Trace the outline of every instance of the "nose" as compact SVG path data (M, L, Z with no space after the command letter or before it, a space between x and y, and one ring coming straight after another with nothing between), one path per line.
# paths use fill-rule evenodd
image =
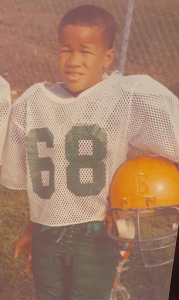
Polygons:
M70 67L77 67L81 65L81 60L80 53L71 53L71 54L67 62L67 66Z

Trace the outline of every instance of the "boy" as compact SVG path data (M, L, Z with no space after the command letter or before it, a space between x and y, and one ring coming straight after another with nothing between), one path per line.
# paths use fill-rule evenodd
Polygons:
M105 219L108 208L108 192L111 180L118 167L126 161L126 156L132 144L144 150L150 150L175 162L179 162L179 104L177 98L164 87L149 77L140 75L125 77L120 76L117 71L107 78L103 79L104 72L111 65L114 55L113 44L116 26L113 17L103 9L90 5L86 5L75 8L66 14L61 21L59 28L60 57L59 66L62 83L52 85L48 83L37 84L30 88L13 106L6 144L6 152L3 157L2 182L5 186L16 189L28 189L30 208L30 220L24 234L17 243L15 253L15 259L22 248L28 256L31 245L32 234L32 269L35 282L36 295L38 300L70 299L75 300L105 300L109 299L115 276L116 261L107 236Z
M0 167L2 162L1 154L2 156L2 151L7 128L8 121L10 110L11 103L10 98L10 87L8 83L0 76Z

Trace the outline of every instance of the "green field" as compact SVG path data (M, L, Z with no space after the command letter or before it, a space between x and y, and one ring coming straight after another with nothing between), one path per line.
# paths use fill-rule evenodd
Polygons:
M0 74L10 82L12 90L16 90L18 95L35 82L47 80L54 82L58 79L58 53L57 26L62 15L73 6L84 3L90 3L100 5L113 13L118 23L118 32L115 45L117 53L113 68L118 67L126 6L126 0L94 0L89 1L77 0L33 0L29 1L19 0L1 0L0 21L0 40L4 42L0 44ZM179 66L179 0L136 0L131 36L126 65L125 74L147 73L163 83L179 96L179 78L178 74ZM34 287L31 275L24 274L25 262L22 256L18 261L13 261L13 252L15 243L25 227L29 212L26 192L10 191L0 185L0 202L1 206L0 215L0 300L34 300ZM129 290L132 296L131 300L165 300L166 291L169 287L169 280L168 276L171 272L172 265L152 270L145 270L131 269L123 274L122 281Z

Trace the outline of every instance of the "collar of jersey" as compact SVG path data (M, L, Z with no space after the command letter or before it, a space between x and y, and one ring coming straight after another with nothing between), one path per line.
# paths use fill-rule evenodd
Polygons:
M39 83L40 87L46 95L49 98L53 101L56 102L66 104L74 102L79 101L79 99L83 98L87 95L91 93L91 91L95 89L97 87L104 84L104 80L105 81L115 73L114 71L110 76L108 76L105 74L104 73L103 80L94 86L93 86L79 94L77 97L73 97L65 88L65 84L62 82L57 83L59 86L59 91L61 88L61 95L58 96L56 95L47 88L46 89L45 84L47 84L47 82Z

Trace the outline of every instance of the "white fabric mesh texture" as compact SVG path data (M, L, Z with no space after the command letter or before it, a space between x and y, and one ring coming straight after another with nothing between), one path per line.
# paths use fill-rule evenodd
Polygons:
M179 103L177 98L163 86L149 77L144 75L121 77L116 71L109 78L74 98L65 91L61 84L52 85L43 83L34 85L13 105L8 135L3 155L2 178L2 184L13 189L27 189L29 197L31 221L52 226L60 226L104 219L108 208L108 194L110 183L115 172L120 165L125 162L127 153L132 145L144 149L150 150L175 162L179 162Z
M11 101L10 100L10 87L8 83L0 76L0 166L2 162L2 160L1 156L7 129L8 121L10 110Z

